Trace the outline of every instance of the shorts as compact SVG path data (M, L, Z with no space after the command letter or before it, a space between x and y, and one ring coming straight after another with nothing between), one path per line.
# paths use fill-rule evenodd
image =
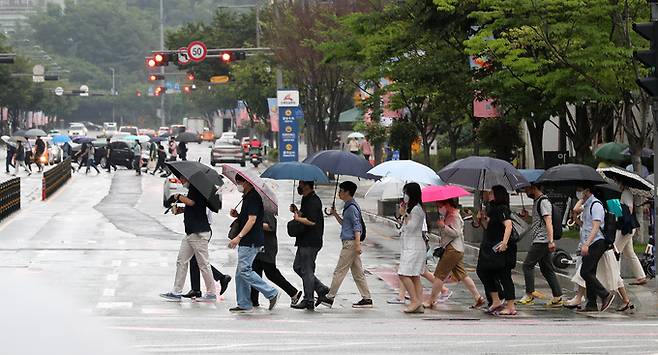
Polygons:
M450 243L445 247L445 251L443 255L440 259L434 273L435 278L442 280L445 280L451 272L454 279L458 281L465 279L468 275L465 270L463 262L464 253L457 251Z

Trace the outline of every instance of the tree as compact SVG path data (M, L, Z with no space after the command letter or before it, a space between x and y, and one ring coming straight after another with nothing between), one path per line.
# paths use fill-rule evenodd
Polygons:
M508 161L512 161L517 148L523 147L523 140L520 133L519 126L520 122L516 119L502 118L484 120L481 125L481 138L484 144L490 147L496 158ZM506 137L503 139L500 137Z

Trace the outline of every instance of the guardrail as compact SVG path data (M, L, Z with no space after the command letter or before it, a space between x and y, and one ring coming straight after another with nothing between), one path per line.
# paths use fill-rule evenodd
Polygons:
M42 184L42 200L46 200L46 198L54 193L58 189L66 183L71 177L71 163L70 159L66 159L49 170L43 173Z
M4 182L0 183L0 222L14 212L18 211L20 209L21 201L20 182L20 178L13 178Z

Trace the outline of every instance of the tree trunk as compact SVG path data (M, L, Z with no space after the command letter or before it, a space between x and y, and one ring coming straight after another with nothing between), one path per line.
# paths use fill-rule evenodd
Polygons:
M380 142L379 144L375 144L373 148L374 148L374 153L375 165L377 165L381 163L383 159L383 154L382 150L383 146Z
M532 120L526 121L530 138L534 161L535 169L543 169L545 165L544 166L543 149L543 136L544 126L545 120L534 119Z
M426 134L422 134L421 137L423 149L423 156L424 164L427 166L431 166L430 155L430 143L428 138Z

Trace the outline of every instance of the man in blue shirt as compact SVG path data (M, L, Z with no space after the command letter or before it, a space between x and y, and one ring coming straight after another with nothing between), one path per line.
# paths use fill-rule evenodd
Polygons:
M608 246L601 231L604 227L605 211L602 202L592 194L590 186L578 186L576 193L577 197L581 200L583 205L582 220L582 225L580 231L580 241L579 246L582 259L582 264L580 272L581 276L585 281L588 303L583 311L598 311L597 302L597 297L601 298L602 304L600 311L604 311L608 309L614 299L614 293L607 291L596 277L597 265L600 259L608 248Z
M332 306L336 295L346 275L348 270L351 270L353 278L362 297L362 299L351 306L354 308L372 308L373 304L365 276L360 256L362 251L361 246L361 234L363 230L361 211L360 208L353 198L357 188L356 184L350 181L345 181L339 185L339 197L344 203L343 214L342 219L332 205L331 213L341 225L341 237L342 247L338 262L334 272L330 290L326 295L319 295L316 305L322 304L328 307Z

